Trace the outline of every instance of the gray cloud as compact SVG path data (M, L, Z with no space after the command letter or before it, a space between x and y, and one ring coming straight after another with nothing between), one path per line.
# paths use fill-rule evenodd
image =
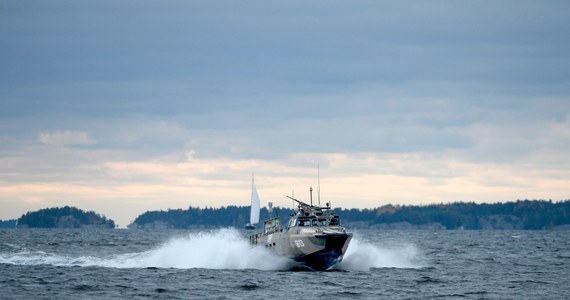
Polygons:
M355 2L307 1L268 2L202 1L96 1L80 3L73 1L25 2L4 2L0 11L0 156L0 181L70 181L74 178L108 180L106 170L98 168L107 162L184 161L188 152L193 151L193 159L259 159L295 165L321 160L328 166L326 153L342 153L364 158L370 152L389 160L392 166L358 166L370 171L432 177L457 176L451 163L441 161L448 158L469 166L503 164L510 170L523 165L526 173L544 174L545 178L563 178L569 146L570 84L570 5L565 1L503 1L499 2L447 1L361 1ZM404 159L413 155L433 161L411 160L416 166L390 161L392 156ZM235 174L206 174L210 176L240 177Z
M88 82L178 82L187 86L189 90L202 90L209 95L207 102L228 103L218 98L240 86L246 86L248 95L256 91L256 86L274 93L283 93L287 90L320 92L324 90L373 81L381 86L422 81L451 81L495 83L511 86L523 85L538 88L567 82L568 52L570 44L564 37L568 36L568 6L562 2L535 3L531 1L519 1L495 3L445 2L363 2L359 5L322 2L306 3L254 3L250 6L228 2L218 4L175 2L157 4L152 2L102 2L83 4L62 1L48 4L9 4L4 11L0 30L6 41L2 50L3 81L14 84ZM101 100L107 104L117 102L112 98ZM166 103L179 105L179 100Z
M91 138L88 133L79 131L75 131L59 130L60 131L48 132L41 132L38 138L40 142L50 145L91 145L97 142Z

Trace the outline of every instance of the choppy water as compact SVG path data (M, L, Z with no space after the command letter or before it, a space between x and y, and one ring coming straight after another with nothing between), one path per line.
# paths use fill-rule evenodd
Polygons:
M250 248L240 231L229 229L209 231L174 231L103 230L99 231L20 229L0 230L0 298L4 299L151 298L265 299L270 298L305 299L327 298L408 299L439 298L483 299L570 299L570 231L379 231L363 230L356 232L345 259L335 272L300 272L290 271L290 261L273 255L264 248Z

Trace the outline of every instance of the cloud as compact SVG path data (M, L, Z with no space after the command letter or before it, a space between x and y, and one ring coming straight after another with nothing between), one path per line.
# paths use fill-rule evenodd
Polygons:
M10 212L67 201L105 208L107 215L120 214L122 226L140 211L192 205L247 204L249 176L255 171L262 196L277 202L291 189L306 195L307 185L316 183L316 163L320 163L324 195L343 207L370 207L386 203L441 202L463 200L486 201L511 200L518 197L566 199L570 165L570 77L569 3L565 2L508 1L499 3L364 1L358 6L327 1L244 4L222 0L223 5L207 1L139 2L98 2L75 4L57 0L48 4L11 2L0 11L0 36L4 37L0 53L0 202L10 204Z
M181 151L178 160L160 158L138 161L110 160L88 168L78 165L67 170L74 176L51 178L55 181L47 181L41 174L30 174L31 178L18 178L0 183L0 202L10 204L10 211L4 211L5 218L14 211L24 213L25 209L74 203L90 209L98 209L124 226L144 211L193 206L207 206L248 205L251 174L255 173L258 189L263 202L273 201L276 205L289 207L291 203L284 196L294 191L296 198L309 199L308 187L317 187L317 163L320 164L321 197L325 201L331 201L335 207L354 208L374 208L388 203L399 204L423 204L458 201L495 202L529 198L562 200L568 197L566 187L570 185L570 168L545 164L541 161L562 161L566 153L547 153L511 164L489 162L483 163L466 161L452 151L445 153L295 153L284 159L274 160L241 159L230 157L195 157L189 161Z
M47 132L43 132L39 133L38 140L43 143L48 145L65 146L71 146L92 145L96 143L96 141L90 137L87 132L77 131L59 130L57 131Z

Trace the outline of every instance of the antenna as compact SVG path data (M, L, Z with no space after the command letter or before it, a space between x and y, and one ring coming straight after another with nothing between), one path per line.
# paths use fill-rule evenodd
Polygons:
M293 210L295 210L295 206L294 195L294 189L292 189L292 198L291 196L292 202Z

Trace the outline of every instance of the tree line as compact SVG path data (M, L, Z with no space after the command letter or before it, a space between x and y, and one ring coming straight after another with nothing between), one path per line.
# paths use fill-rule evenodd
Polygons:
M361 226L376 226L384 224L409 224L413 226L436 224L441 228L450 229L528 229L533 230L554 228L558 226L570 225L570 200L556 202L541 200L519 200L514 202L477 204L473 202L460 202L445 204L417 205L386 205L372 209L349 209L335 208L332 213L339 215L346 226L356 225ZM179 228L177 229L208 227L233 227L242 228L249 220L249 206L230 206L218 208L200 208L191 206L187 209L173 209L157 211L148 211L138 216L129 227L134 228ZM287 217L292 213L291 209L276 207L273 213L281 218L282 224L286 224ZM265 207L260 212L262 222L269 217L269 213Z
M451 229L523 229L536 230L563 227L570 228L570 200L556 202L541 200L518 200L513 202L499 203L490 203L458 202L446 204L414 205L386 205L371 209L349 209L335 208L332 213L340 216L344 226L390 228L403 228L394 225L405 224L404 228L428 226L432 228ZM148 211L138 216L129 227L134 228L169 228L178 229L197 228L230 227L242 228L249 220L250 206L230 206L218 208L200 208L191 206L187 209L174 209L155 211ZM73 207L66 206L61 208L48 208L26 213L16 220L0 221L0 228L28 227L35 228L81 228L85 227L114 228L115 222L92 211L86 211ZM285 224L293 209L276 207L271 215L281 217L282 224ZM271 217L266 207L260 209L260 221Z
M17 220L15 219L11 219L9 220L0 220L0 228L15 228L17 223Z

